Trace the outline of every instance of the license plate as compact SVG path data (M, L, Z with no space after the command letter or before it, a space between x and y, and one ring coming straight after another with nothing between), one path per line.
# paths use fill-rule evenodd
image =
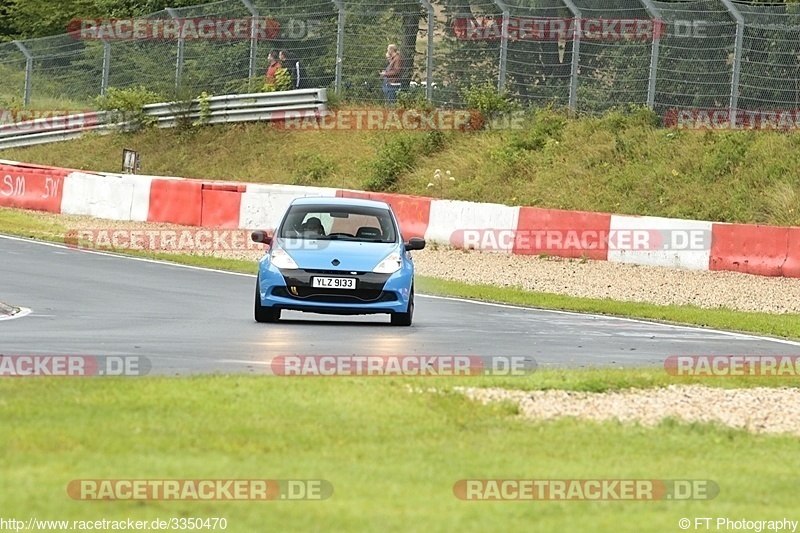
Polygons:
M312 287L317 288L347 289L356 289L356 278L324 277L312 277Z

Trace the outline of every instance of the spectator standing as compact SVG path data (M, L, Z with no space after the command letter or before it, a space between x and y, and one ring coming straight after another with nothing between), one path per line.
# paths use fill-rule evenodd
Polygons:
M281 62L288 70L290 74L292 82L291 88L296 89L307 88L307 82L305 70L300 60L290 53L285 50L281 50L279 54L279 58Z
M386 77L382 75L381 74L382 85L382 89L383 93L388 100L388 82ZM385 55L385 60L387 64L387 69L389 65L391 58L388 52Z
M279 60L277 51L273 50L268 55L268 63L269 63L266 74L266 84L276 85L276 75L278 69L282 68L282 64Z
M397 93L401 85L400 79L402 68L402 59L397 47L394 43L387 46L386 59L387 57L387 68L380 72L380 75L383 80L383 90L389 104L395 104Z

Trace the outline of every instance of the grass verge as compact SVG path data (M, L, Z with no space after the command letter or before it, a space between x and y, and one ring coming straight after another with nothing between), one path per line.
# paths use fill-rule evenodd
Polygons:
M208 376L179 379L21 379L0 381L0 421L14 430L1 432L3 482L0 491L4 507L20 518L83 520L189 517L226 517L229 531L258 531L265 525L285 531L306 531L322 527L332 531L489 531L494 529L552 531L671 531L684 516L781 517L796 508L794 473L800 466L795 437L760 436L703 425L683 425L667 421L653 429L609 423L599 424L569 420L537 424L518 419L507 404L478 407L455 393L410 393L406 385L437 386L436 380L382 379L289 379L246 376ZM326 479L334 486L333 498L321 502L73 501L66 494L67 483L75 479L129 479L221 478ZM584 502L469 502L456 499L451 491L456 480L474 478L555 479L711 479L720 485L720 494L712 501Z

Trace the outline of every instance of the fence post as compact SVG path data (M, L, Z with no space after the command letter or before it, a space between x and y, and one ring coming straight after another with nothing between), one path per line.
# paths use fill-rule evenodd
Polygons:
M576 109L577 94L578 82L579 58L579 48L582 31L582 16L580 11L572 0L562 0L573 15L574 19L573 30L573 46L571 68L571 76L569 98L569 108L573 113Z
M507 59L509 15L509 10L506 4L501 0L493 0L494 4L502 11L502 28L501 43L500 58L498 82L498 92L502 92L504 88L505 82Z
M104 39L101 39L104 48L103 53L102 78L101 79L101 95L105 95L108 88L110 67L111 53L110 43Z
M178 42L175 77L175 85L176 93L180 90L182 79L182 74L184 59L184 41L183 32L180 32L180 36ZM172 19L177 21L179 18L173 8L165 8L165 9Z
M660 31L666 25L659 12L651 0L640 0L645 9L653 21L653 39L651 47L650 69L649 74L648 85L647 106L653 110L657 77L657 70L659 55L661 35L656 35L656 30Z
M253 78L255 78L257 58L257 48L258 44L257 39L257 32L258 18L259 14L255 7L251 4L249 0L241 0L250 13L251 15L251 33L249 57L248 82L248 87L251 88Z
M734 58L731 85L729 112L730 123L733 129L736 125L736 111L738 107L739 85L742 51L743 45L744 19L740 12L730 0L721 0L726 7L731 15L735 19L737 26L734 48Z
M30 102L32 78L33 64L33 58L25 46L20 42L15 40L13 42L24 55L26 59L26 72L24 86L24 106L29 106Z
M342 68L344 45L345 6L341 0L332 0L338 11L337 28L337 46L335 72L335 82L334 89L336 94L341 94L342 76Z
M432 101L433 75L433 63L434 41L434 20L435 13L433 7L429 0L420 0L427 13L427 42L426 73L426 98L428 102Z

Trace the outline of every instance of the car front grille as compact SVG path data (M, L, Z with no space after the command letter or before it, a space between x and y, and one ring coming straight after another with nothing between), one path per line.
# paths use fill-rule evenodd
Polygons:
M305 286L292 286L288 287L277 287L273 290L272 294L279 297L294 299L300 301L326 303L370 303L396 301L397 299L396 294L392 292L372 289L359 289L351 290L316 288Z
M339 276L362 276L368 273L367 272L361 271L354 271L332 270L326 270L304 269L303 271L311 275Z

